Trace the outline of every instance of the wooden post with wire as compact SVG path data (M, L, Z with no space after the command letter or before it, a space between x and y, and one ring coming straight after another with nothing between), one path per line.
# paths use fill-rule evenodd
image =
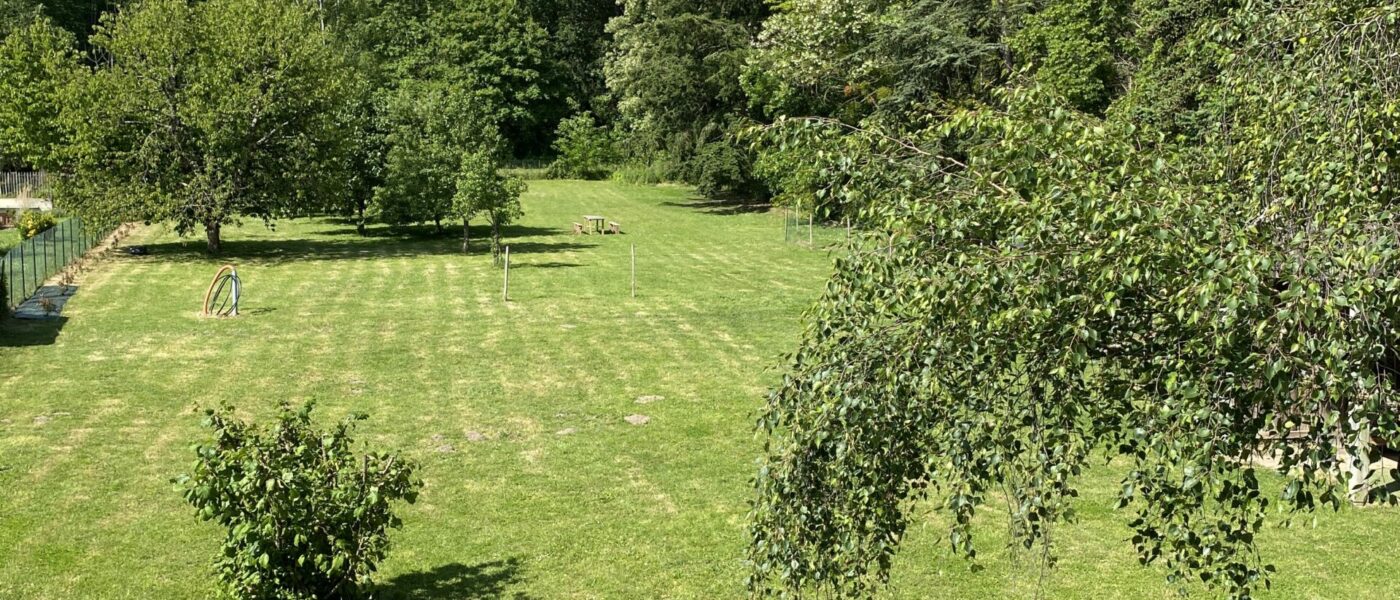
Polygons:
M635 244L631 244L631 297L636 298L636 259Z
M503 301L509 301L509 277L510 255L510 246L506 245L504 249L504 265L503 288Z

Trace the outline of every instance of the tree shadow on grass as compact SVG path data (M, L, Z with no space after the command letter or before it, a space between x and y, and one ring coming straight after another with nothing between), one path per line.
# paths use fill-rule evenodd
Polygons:
M529 600L526 595L519 592L507 595L507 587L522 581L520 573L521 561L513 557L508 559L487 562L469 566L458 563L445 564L426 571L402 574L376 586L376 597L385 600L445 600L449 599L474 600Z
M544 269L569 268L584 266L578 263L558 262L542 262L540 263L530 263L512 264L512 268L527 268Z
M403 240L391 240L383 238L357 238L352 240L344 239L226 240L220 253L214 256L207 253L203 242L190 240L145 245L148 255L140 257L119 257L128 260L150 260L164 262L225 262L243 265L271 266L293 262L347 260L375 260L385 258L420 256L462 255L460 241L443 239L427 241ZM567 242L512 242L506 238L513 254L560 252L592 248L594 244ZM474 240L472 251L466 257L480 257L489 255L485 240Z
M594 248L598 244L571 242L513 242L509 240L503 240L503 245L508 246L512 255L541 253L564 252L575 250L582 250Z
M696 197L682 202L661 202L663 206L677 207L694 209L707 214L725 216L768 212L773 207L769 201L735 197L714 198Z
M338 240L296 239L267 239L245 240L224 240L220 254L212 255L207 252L203 241L188 240L145 245L149 255L138 259L168 262L199 262L220 261L238 264L248 263L265 265L307 260L371 260L388 257L453 254L460 253L460 246L445 240L430 242L408 241L397 242L378 239Z
M460 222L444 223L443 231L439 232L434 225L416 225L400 226L372 225L367 228L364 236L360 236L355 227L329 229L318 232L326 235L343 236L350 236L368 239L373 238L394 238L408 240L460 240L462 235ZM556 228L519 225L502 226L502 234L504 238L536 236L549 236L567 233L567 229L562 227ZM480 221L472 224L470 231L473 240L488 239L490 235L490 225ZM332 219L327 222L335 223Z
M0 320L0 347L25 347L50 345L54 344L68 317L59 316L54 318L30 320L11 317Z

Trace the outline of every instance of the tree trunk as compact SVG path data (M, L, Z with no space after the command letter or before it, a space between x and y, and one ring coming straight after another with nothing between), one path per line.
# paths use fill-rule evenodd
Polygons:
M470 233L469 226L469 220L465 218L463 220L463 239L462 252L465 254L469 252Z
M366 205L366 200L362 198L357 201L358 216L357 227L357 232L359 236L364 237L366 234L365 213Z
M206 230L208 251L212 254L218 254L221 249L221 223L217 222L205 223Z
M434 220L436 231L439 235L443 233L443 229L440 216L435 216Z
M492 253L494 260L499 260L501 252L501 245L500 222L498 216L493 213L491 217Z
M1348 497L1353 504L1358 506L1365 505L1368 501L1371 489L1370 481L1373 468L1370 457L1372 450L1371 428L1369 420L1356 418L1354 414L1348 421L1354 431L1352 443L1346 447L1347 458L1345 467L1348 477Z

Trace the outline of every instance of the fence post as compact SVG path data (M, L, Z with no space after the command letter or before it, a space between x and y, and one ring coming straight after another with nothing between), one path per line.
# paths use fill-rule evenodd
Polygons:
M28 292L23 290L23 286L27 285L27 270L24 261L24 241L21 241L19 245L15 248L19 253L19 259L21 276L19 284L21 290L20 294L22 295ZM14 283L12 280L11 284L13 287Z
M508 244L504 250L504 268L503 291L503 301L509 301L509 296L508 290L509 288L509 276L510 254L510 248Z
M38 245L33 242L36 240L37 236L27 241L30 245L26 254L30 254L32 263L31 275L37 277L39 270L39 262L38 257L33 257L34 251ZM34 285L26 289L26 296L35 289L36 289L38 285Z
M636 259L635 244L631 244L631 297L636 298Z

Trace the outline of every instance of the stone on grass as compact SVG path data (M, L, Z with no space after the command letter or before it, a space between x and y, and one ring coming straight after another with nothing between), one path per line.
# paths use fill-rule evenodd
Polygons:
M556 435L571 435L577 433L577 429L572 427L562 429L556 432Z
M455 447L451 444L444 444L437 447L436 451L440 453L450 453L455 452Z
M467 431L465 435L466 439L470 442L481 442L487 439L485 435L477 431Z
M624 418L625 421L635 426L640 426L649 423L650 419L648 416L639 414L633 414Z

